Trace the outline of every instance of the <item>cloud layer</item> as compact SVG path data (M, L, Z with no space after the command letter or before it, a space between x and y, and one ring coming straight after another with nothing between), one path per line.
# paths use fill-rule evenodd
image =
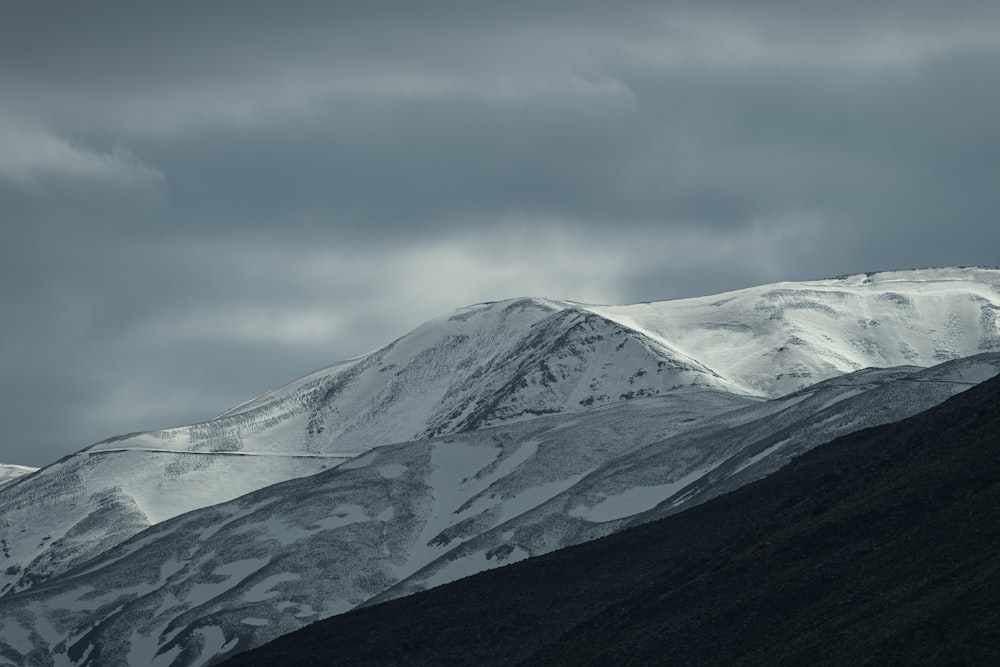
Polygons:
M0 461L40 465L114 433L201 420L310 370L376 348L427 319L468 303L531 294L589 302L623 302L705 294L764 282L927 265L996 264L1000 131L1000 88L993 84L1000 51L1000 8L994 3L881 2L791 7L786 3L482 3L97 3L14 2L0 25L0 286L7 315L0 339L3 435Z

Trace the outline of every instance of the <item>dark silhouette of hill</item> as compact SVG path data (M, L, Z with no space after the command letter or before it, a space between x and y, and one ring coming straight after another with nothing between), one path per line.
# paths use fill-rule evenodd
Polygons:
M771 476L678 515L421 593L321 621L229 660L225 665L458 665L841 664L1000 664L1000 378L995 378L912 418L849 435L805 454Z

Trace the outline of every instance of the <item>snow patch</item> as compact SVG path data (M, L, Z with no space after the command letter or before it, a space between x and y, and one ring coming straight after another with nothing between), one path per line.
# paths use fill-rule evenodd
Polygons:
M377 467L376 470L380 476L386 479L393 479L402 476L408 469L405 465L394 463Z
M619 494L607 496L597 504L588 508L584 504L573 508L567 513L571 516L598 523L627 518L652 509L657 505L699 479L719 465L719 463L695 470L675 481L663 485L633 487Z
M509 499L503 500L501 516L497 523L502 523L521 515L541 505L561 493L569 489L594 470L589 470L561 480L557 480L526 489Z
M193 634L201 635L203 640L203 645L199 658L191 663L191 667L200 667L207 664L216 656L226 652L235 647L239 640L235 638L227 642L223 628L216 626L205 626L195 629Z
M531 555L516 544L503 560L497 558L489 559L481 552L477 552L451 560L439 569L424 582L429 587L435 587L444 584L491 569L515 563L527 558Z
M372 452L365 455L359 456L339 465L338 470L350 470L362 468L371 465L377 458L377 453Z
M790 441L786 439L781 441L750 457L729 474L729 476L735 475L752 466L758 462L768 457L788 443Z
M187 594L186 601L190 607L197 607L227 592L233 588L241 581L258 571L270 562L270 558L252 558L232 562L218 567L213 570L212 574L225 577L224 581L216 583L197 582Z
M159 643L156 638L147 635L143 635L138 632L132 632L129 644L130 648L127 659L127 665L148 665L152 667L170 667L182 650L180 646L174 646L158 656Z
M266 577L265 579L248 590L243 596L243 600L250 603L261 602L272 598L279 594L278 591L271 590L283 582L297 581L301 579L301 575L287 572Z

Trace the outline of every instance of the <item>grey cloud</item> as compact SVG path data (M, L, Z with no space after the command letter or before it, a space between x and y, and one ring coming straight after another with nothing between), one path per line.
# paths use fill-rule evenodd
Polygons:
M996 183L1000 181L1000 90L993 83L1000 40L1000 7L993 3L614 3L270 3L50 4L37 2L6 4L0 35L0 281L6 316L0 333L1 417L7 427L0 462L39 464L118 432L202 419L324 364L375 348L430 317L471 302L531 293L583 301L635 301L704 294L773 280L817 278L849 272L948 264L997 264Z

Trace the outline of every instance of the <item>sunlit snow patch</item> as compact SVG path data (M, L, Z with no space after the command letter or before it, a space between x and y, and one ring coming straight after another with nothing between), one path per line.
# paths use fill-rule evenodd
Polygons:
M626 518L650 510L660 503L702 477L716 467L718 463L693 471L673 482L661 485L633 487L620 494L607 496L596 505L589 507L582 505L573 508L567 513L571 516L594 522L605 522Z

